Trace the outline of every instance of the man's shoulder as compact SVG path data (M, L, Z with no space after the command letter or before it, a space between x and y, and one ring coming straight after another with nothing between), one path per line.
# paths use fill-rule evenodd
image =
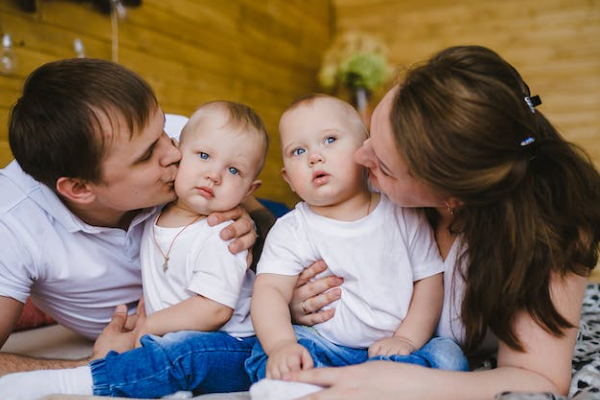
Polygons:
M0 197L0 215L4 215L22 202L27 199L27 192L25 191L23 186L30 183L20 175L25 175L15 163L15 161L5 168L0 170L0 193L3 193ZM28 187L33 187L34 185L29 184Z
M15 161L5 168L0 170L0 208L0 219L3 224L17 223L21 225L27 225L32 218L37 221L44 212L40 206L32 199L32 194L40 190L40 183L22 171Z

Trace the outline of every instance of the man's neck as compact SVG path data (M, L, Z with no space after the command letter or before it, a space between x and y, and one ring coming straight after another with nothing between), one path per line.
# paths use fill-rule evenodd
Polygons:
M133 219L142 210L136 210L123 212L119 210L102 209L91 207L85 207L62 198L64 203L70 211L84 222L90 225L100 227L119 228L124 230L128 229Z

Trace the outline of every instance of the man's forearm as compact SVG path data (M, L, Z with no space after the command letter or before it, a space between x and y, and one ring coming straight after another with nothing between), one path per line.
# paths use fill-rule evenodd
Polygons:
M0 376L10 373L43 369L50 369L73 368L86 365L90 359L72 360L48 359L37 358L9 353L0 353Z
M276 221L276 217L254 198L249 198L244 204L244 206L256 224L258 236L256 242L252 248L253 258L252 269L256 271L256 264L260 257L266 236L269 231Z
M255 198L251 197L244 203L244 207L254 221L257 226L259 232L259 236L264 240L268 232L274 224L277 218Z

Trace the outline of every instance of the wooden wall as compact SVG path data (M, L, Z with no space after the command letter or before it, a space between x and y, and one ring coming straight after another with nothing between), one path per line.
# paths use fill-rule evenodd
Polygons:
M534 94L539 94L544 102L540 109L568 138L584 147L600 168L600 0L464 0L369 0L334 0L336 16L336 31L340 33L358 30L376 35L388 46L390 62L395 65L409 65L425 59L436 51L452 45L465 44L477 44L491 47L518 68Z
M458 0L451 2L444 0L270 0L263 1L243 0L144 0L142 7L129 9L129 20L119 25L120 41L119 62L137 71L153 85L166 112L189 114L199 103L219 97L245 102L256 108L265 119L273 140L259 195L291 203L295 200L279 176L280 161L277 136L277 120L284 107L298 95L318 89L316 77L322 55L334 33L361 30L374 34L388 45L391 64L408 65L425 58L441 48L456 44L481 44L493 48L516 66L528 81L533 93L540 94L544 102L541 110L572 140L582 145L600 166L600 39L600 0ZM0 78L0 168L12 159L6 139L8 110L19 94L24 77L43 62L74 56L72 42L75 37L83 39L87 56L111 59L110 20L92 9L89 2L69 0L38 0L41 9L35 15L20 12L16 0L1 0L0 5L0 33L9 32L17 44L19 66L16 76Z
M282 110L297 96L317 89L316 77L322 54L331 37L330 2L322 0L269 0L265 1L239 0L216 1L212 0L145 0L140 8L128 8L130 18L119 25L119 62L141 74L155 89L161 105L166 112L189 115L198 105L208 100L227 99L244 102L255 108L265 120L272 140L268 163L261 177L265 183L257 195L293 204L293 196L278 173L281 166L277 133L277 123ZM0 33L9 32L17 45L18 69L13 77L0 76L0 168L12 159L7 141L8 110L18 97L25 77L39 65L56 59L74 57L73 40L77 37L84 41L87 57L111 59L111 19L93 9L90 2L62 0L38 0L39 9L35 15L20 11L17 0L1 0L0 5Z
M595 0L394 0L334 0L336 34L352 31L363 31L375 35L387 45L392 65L407 66L425 59L435 52L451 45L476 44L491 47L515 66L523 76L534 94L539 94L544 102L540 109L562 132L564 136L582 146L592 157L596 165L600 167L600 2ZM591 279L600 282L600 267L596 267Z

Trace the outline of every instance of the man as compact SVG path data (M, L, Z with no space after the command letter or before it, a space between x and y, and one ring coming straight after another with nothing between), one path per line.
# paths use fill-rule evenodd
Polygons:
M62 324L93 340L110 320L116 305L124 304L133 311L141 294L141 277L139 267L139 246L144 222L157 207L174 199L173 183L180 158L179 150L164 131L165 117L151 88L140 76L117 64L96 59L72 59L47 63L32 73L25 83L22 96L13 107L9 123L9 142L16 160L0 172L0 324L0 347L13 330L26 299L31 296L36 305ZM252 246L256 238L252 221L243 209L237 208L229 212L211 215L208 222L213 225L225 219L236 219L221 233L222 239L239 238L229 246L233 253ZM9 372L80 365L88 361L42 360L0 352L0 376ZM126 348L130 339L117 335L135 328L135 315L128 318L122 305L114 316L119 322L100 342L100 347L118 349L121 344ZM273 221L254 199L248 205L248 211L260 217L258 221L265 232Z

